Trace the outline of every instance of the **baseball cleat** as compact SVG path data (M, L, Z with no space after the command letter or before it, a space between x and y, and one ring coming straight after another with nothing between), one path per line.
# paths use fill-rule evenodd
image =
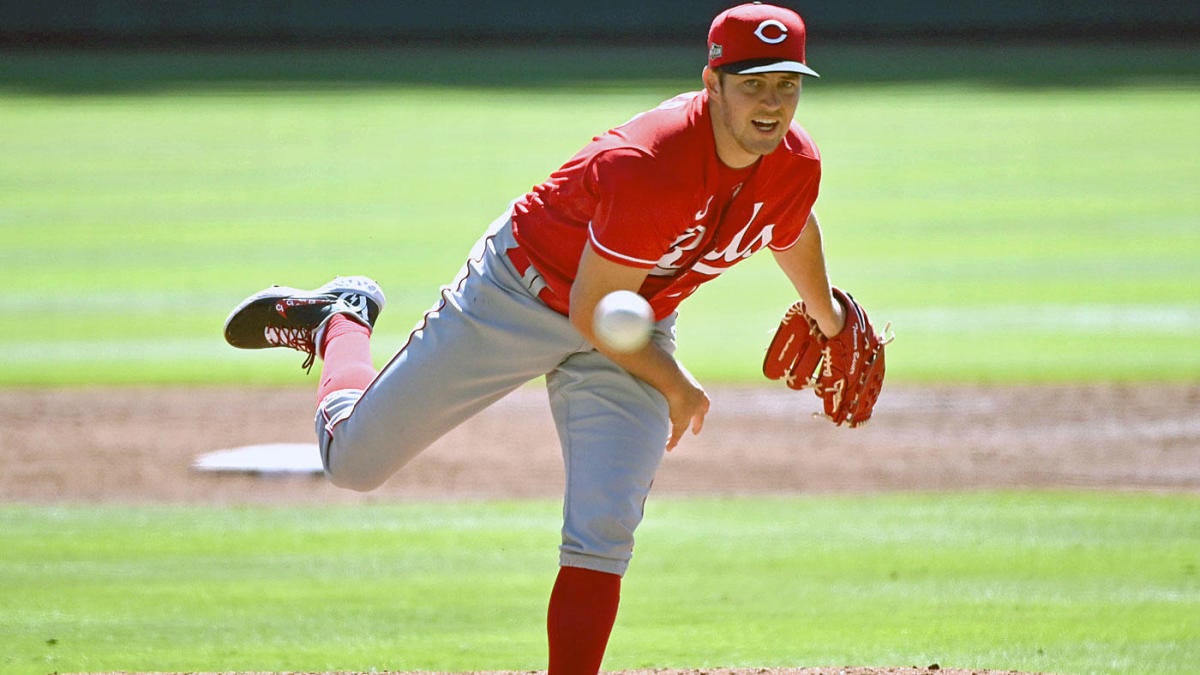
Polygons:
M244 349L258 349L274 347L286 347L307 353L308 358L301 367L309 370L315 360L325 327L332 316L341 313L371 329L386 303L382 290L374 280L361 276L336 278L315 290L304 290L281 286L273 286L248 297L233 310L225 322L225 339L232 346Z

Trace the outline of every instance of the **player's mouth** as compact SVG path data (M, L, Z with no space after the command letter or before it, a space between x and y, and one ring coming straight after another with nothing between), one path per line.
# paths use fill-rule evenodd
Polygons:
M780 123L776 120L752 119L751 121L753 126L759 131L763 133L773 133L778 127Z

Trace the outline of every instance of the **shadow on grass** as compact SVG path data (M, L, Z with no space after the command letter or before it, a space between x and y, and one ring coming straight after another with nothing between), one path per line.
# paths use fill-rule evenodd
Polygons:
M0 52L0 92L58 95L133 94L173 91L292 89L308 90L418 86L521 89L617 87L630 84L691 88L697 86L704 61L703 51L688 47L520 45L512 46L380 47L357 48L15 49ZM1109 87L1161 85L1191 88L1200 85L1200 51L1181 45L1118 46L1110 44L928 44L912 46L820 43L810 45L809 62L822 74L821 87L907 83L956 83L1013 88Z

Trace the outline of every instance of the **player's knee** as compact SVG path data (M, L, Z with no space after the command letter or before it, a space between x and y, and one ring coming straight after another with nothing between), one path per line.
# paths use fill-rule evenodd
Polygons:
M319 443L320 453L325 475L329 482L337 487L362 492L372 491L384 483L388 475L359 459L362 455L352 447L347 447L344 439L337 438L331 433L322 436Z
M381 486L387 479L374 475L344 471L336 471L327 465L325 472L330 483L337 487L360 492L370 492Z
M326 477L335 487L361 492L369 492L381 486L391 473L376 465L371 459L381 455L369 448L357 447L347 443L345 438L336 438L331 435L322 440L321 455Z
M582 567L622 575L631 559L634 541L634 532L640 518L632 516L624 517L600 514L592 517L571 519L565 524L561 549L561 564Z

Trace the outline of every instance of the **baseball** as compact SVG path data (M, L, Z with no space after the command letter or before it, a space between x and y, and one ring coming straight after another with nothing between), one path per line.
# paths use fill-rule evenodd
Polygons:
M600 300L595 309L593 320L593 330L598 339L606 347L617 352L631 352L639 350L647 344L650 338L654 322L653 312L648 302L637 293L626 290L618 290L608 294Z

